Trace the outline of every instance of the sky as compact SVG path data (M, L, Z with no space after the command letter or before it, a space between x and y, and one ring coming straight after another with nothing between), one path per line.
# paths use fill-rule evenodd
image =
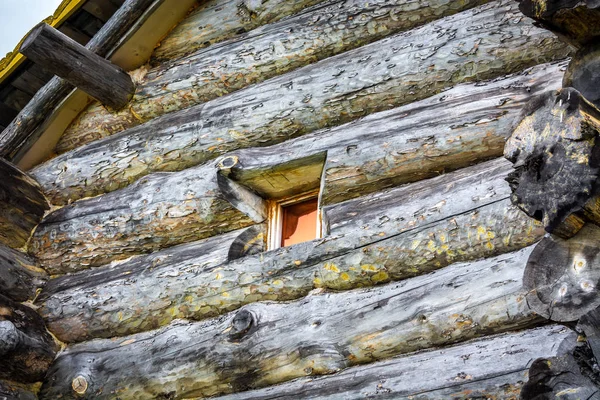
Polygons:
M62 0L0 0L0 59L4 57L8 52L12 51L17 44L30 29L45 18L52 15Z

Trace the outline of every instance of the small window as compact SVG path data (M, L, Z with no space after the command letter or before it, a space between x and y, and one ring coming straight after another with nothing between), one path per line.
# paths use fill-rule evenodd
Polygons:
M274 249L312 240L321 237L321 232L320 213L318 207L318 193L315 192L280 200L271 200L269 206L269 228L268 237L269 249Z

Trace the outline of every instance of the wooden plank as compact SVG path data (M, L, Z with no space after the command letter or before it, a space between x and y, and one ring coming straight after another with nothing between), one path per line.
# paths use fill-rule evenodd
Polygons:
M567 52L565 45L541 30L528 31L530 20L521 17L515 2L495 3L443 19L412 32L354 52L350 50L449 14L480 4L481 0L461 2L433 1L416 8L413 2L405 0L378 0L373 2L338 0L253 31L237 40L210 47L180 60L149 71L139 86L129 108L119 113L110 113L96 105L90 105L66 131L57 146L58 154L163 115L191 107L298 68L346 51L343 57L331 59L319 69L303 70L302 75L315 77L309 81L300 77L300 73L277 80L277 87L262 87L262 96L248 96L252 100L243 114L257 120L264 115L270 116L271 123L295 135L316 129L306 124L297 124L287 118L290 114L304 117L297 109L309 111L327 108L326 118L316 117L321 122L317 128L339 124L370 113L424 98L462 81L484 79L511 72L539 63L566 56ZM522 51L536 53L535 61L500 50L494 61L482 59L485 45L495 49L523 46ZM481 66L467 71L465 65L472 62ZM466 30L466 26L479 26L478 33ZM469 53L468 45L474 46L476 41L479 50ZM503 30L502 39L495 37L496 30ZM514 20L523 19L517 24L509 23L509 16ZM533 42L537 42L535 50L528 48Z
M574 343L577 337L574 332L562 326L552 325L515 333L493 336L442 349L438 349L351 368L329 376L313 378L302 378L285 384L219 397L218 400L260 400L290 398L315 399L322 400L370 398L396 399L401 398L438 399L446 398L459 399L518 399L523 382L527 381L528 369L532 359L553 357L561 354L560 345L565 342Z
M454 262L473 260L519 249L538 241L544 233L535 222L510 205L508 188L504 180L509 167L507 161L501 159L432 179L325 208L323 220L331 232L324 238L226 262L221 258L215 259L212 251L198 250L192 258L185 256L193 244L166 250L114 266L107 266L52 280L40 296L40 311L54 334L65 342L79 341L97 337L120 336L162 326L177 318L200 319L221 314L249 303L265 300L285 301L305 296L310 290L321 287L339 290L375 285L392 280L400 280L444 267ZM232 239L230 234L209 239L198 245L218 248ZM128 271L125 276L117 271Z
M11 249L0 244L0 293L10 298L15 301L22 302L29 300L33 300L37 295L39 289L44 286L48 278L44 271L38 267L36 262L23 253Z
M7 161L0 159L0 174L2 178L0 182L0 242L10 247L17 249L25 246L32 232L41 220L49 206L38 184L29 176Z
M128 103L134 91L134 85L131 77L120 68L94 53L47 24L43 23L32 30L24 40L19 51L34 62L42 66L51 72L61 77L106 105L115 109L121 108Z
M109 0L90 0L83 5L82 8L103 22L105 22L118 10L118 6L113 3Z
M91 37L86 34L70 24L66 23L61 26L58 30L74 40L78 43L84 46L88 43Z
M10 107L4 103L0 101L0 124L4 125L8 125L16 116L19 112L15 109Z
M0 369L0 379L31 383L42 380L50 365L53 361L58 347L50 334L46 331L43 320L33 309L15 302L0 294L0 357L2 357L2 369Z
M15 120L0 134L0 156L9 160L17 160L25 154L37 140L42 133L40 128L46 118L75 87L59 78L55 77L42 88L19 114ZM101 56L105 56L119 40L122 36L126 34L148 7L157 0L127 0L86 46L86 48Z
M24 92L32 96L42 87L43 87L46 82L38 78L26 70L25 69L22 73L12 80L11 85Z
M214 158L230 150L278 143L330 125L338 125L365 115L432 95L462 80L476 80L516 71L545 59L559 56L561 45L523 19L514 24L517 10L507 11L513 4L498 2L442 19L424 27L356 49L201 105L157 118L148 123L64 154L37 168L35 174L47 188L55 184L72 200L118 189L151 172L181 170ZM467 42L478 46L477 54L464 54L463 49ZM129 154L133 156L128 164L122 162L120 154ZM478 26L477 36L472 32L468 26ZM429 45L432 36L436 37L436 44ZM344 72L340 75L339 65L344 65ZM424 62L433 67L423 69ZM424 53L413 49L422 47ZM467 76L459 77L467 69Z
M6 95L3 96L3 102L8 106L14 109L18 110L22 110L28 103L32 97L26 93L18 89L11 85L7 85L7 90Z
M566 88L559 91L547 92L531 100L524 109L512 134L505 147L505 155L514 165L515 171L510 175L509 180L513 193L512 198L515 204L530 216L541 221L547 231L565 238L573 236L583 226L585 219L600 224L600 199L597 195L596 183L600 169L595 160L598 146L597 140L600 130L600 111L584 99L578 91L572 88Z
M182 321L176 322L163 329L112 340L97 340L68 347L55 361L41 390L41 398L74 398L71 386L72 377L83 376L88 386L82 398L104 399L116 396L131 399L166 397L206 397L258 388L302 377L334 373L351 366L388 358L416 350L455 343L489 334L530 327L541 320L527 308L520 282L530 248L473 263L457 264L425 276L369 289L338 293L315 293L302 300L285 303L254 303L225 316L197 323Z

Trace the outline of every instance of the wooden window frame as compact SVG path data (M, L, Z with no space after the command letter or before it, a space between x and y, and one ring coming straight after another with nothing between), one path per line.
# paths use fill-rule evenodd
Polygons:
M283 223L283 208L306 201L319 198L319 190L312 190L314 191L299 194L294 196L284 198L275 200L267 200L268 214L267 241L267 250L272 250L281 248ZM317 219L315 239L322 238L322 212L318 202L317 207Z

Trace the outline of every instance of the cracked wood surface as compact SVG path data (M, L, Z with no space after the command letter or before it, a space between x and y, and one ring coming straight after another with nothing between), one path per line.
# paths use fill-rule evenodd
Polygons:
M40 311L52 332L64 342L82 341L90 338L120 336L162 326L177 318L201 319L221 314L249 303L265 300L285 301L302 297L315 288L344 290L412 277L444 267L454 262L478 259L516 250L534 243L542 237L543 231L535 222L510 205L508 184L503 180L510 169L510 164L502 158L395 189L370 195L324 209L324 220L328 225L330 234L324 238L230 261L216 255L237 233L232 233L131 260L117 266L107 266L52 280L40 295Z
M36 297L38 289L44 286L48 278L46 274L38 267L37 262L21 252L12 249L0 244L0 293L10 298L15 301L21 302L32 300Z
M291 398L326 400L375 398L380 399L435 399L448 398L465 400L474 398L511 400L518 398L521 387L528 377L528 368L532 359L561 356L563 349L560 344L566 341L574 344L577 334L563 326L553 325L519 332L488 337L446 348L431 350L362 366L353 367L333 375L315 378L303 378L276 386L223 396L218 400L261 400ZM434 375L436 379L423 379Z
M201 105L160 117L150 122L66 153L36 168L32 173L43 184L53 202L63 204L69 201L118 189L153 171L180 170L207 161L231 150L278 143L323 127L344 123L365 115L424 98L466 80L481 80L521 70L528 66L565 56L570 51L548 33L532 26L530 22L519 14L513 2L500 1L447 17L402 35L396 35L311 65Z
M366 2L362 0L337 0L320 4L297 15L251 31L232 41L211 46L196 53L150 70L137 90L130 107L119 113L110 113L96 103L88 107L64 133L56 148L57 152L61 153L168 113L190 107L315 62L367 44L390 35L484 3L489 0L468 0L457 2L434 0L377 0ZM219 16L207 8L208 19L216 21ZM334 73L340 76L344 73L338 70Z
M208 164L175 173L158 173L145 177L127 188L98 197L79 201L49 214L38 227L31 240L30 251L50 274L62 274L105 264L109 262L208 237L252 225L257 222L233 206L219 187L216 167Z
M450 344L484 335L529 327L540 322L540 318L527 309L520 280L531 247L517 252L471 263L456 264L428 275L369 289L338 293L313 294L301 300L287 303L253 303L236 312L202 322L176 322L163 329L112 340L101 339L71 346L57 358L41 390L41 398L88 398L101 399L116 396L131 399L162 397L197 397L231 393L270 385L309 375L330 374L354 365L370 362L421 349ZM76 397L71 388L71 382L74 376L83 376L89 385L85 394Z
M27 244L32 232L41 220L49 206L40 186L35 180L11 163L0 158L0 243L16 249L22 248Z

